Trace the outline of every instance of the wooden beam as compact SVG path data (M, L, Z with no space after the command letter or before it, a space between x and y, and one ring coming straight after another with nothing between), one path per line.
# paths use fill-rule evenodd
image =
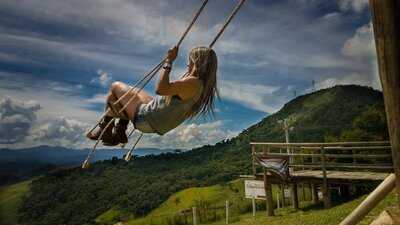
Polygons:
M396 183L398 200L398 204L400 208L400 59L400 0L370 0L370 6L371 8L378 62L379 72L384 98L386 114L388 124L390 140L392 147L392 156L394 164L394 169L396 176Z
M341 154L337 153L339 154L325 154L325 157L330 158L374 158L372 159L379 158L390 158L391 156L391 154L367 154L369 155L363 154ZM271 153L268 155L273 156L300 156L310 158L320 157L322 155L320 154L313 154L303 153L295 154L277 153Z
M297 210L299 208L298 193L298 185L295 181L295 183L293 183L291 189L292 205L295 210Z
M318 188L317 184L311 183L311 188L312 202L313 204L317 204L319 202L318 193Z
M330 189L327 177L326 164L325 151L324 147L321 147L321 153L322 155L321 160L322 164L321 165L323 176L323 181L322 188L324 207L326 208L330 208L331 206L331 196Z
M378 146L387 145L391 143L387 141L373 141L371 142L341 142L321 143L281 143L261 142L250 142L251 145L263 145L273 147L284 147L288 146L307 147L316 147L327 146L325 147L332 146Z
M346 217L339 225L355 225L359 223L371 210L392 191L395 186L395 176L396 175L392 174L386 178L367 198L363 200L364 201Z
M274 216L273 200L272 197L272 187L271 182L268 182L267 176L267 172L264 168L264 185L266 197L266 202L267 216Z
M255 146L253 144L252 146L252 170L254 177L256 174L256 168L255 155L256 157L255 153L256 154L255 150Z
M268 178L267 171L264 166L264 172L263 176L264 182L264 186L266 198L266 202L267 216L274 216L273 200L272 191L272 187L271 182L268 182ZM267 157L267 152L265 148L263 151L265 157L266 155Z

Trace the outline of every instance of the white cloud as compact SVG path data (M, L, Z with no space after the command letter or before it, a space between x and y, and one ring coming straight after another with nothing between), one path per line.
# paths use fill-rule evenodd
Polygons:
M36 112L41 108L40 105L32 101L25 102L16 100L9 97L0 100L0 144L12 144L22 140L28 135L30 129L36 121L37 117Z
M99 83L101 86L106 87L108 86L113 79L110 73L107 72L100 69L100 70L97 71L98 77L92 79L91 82L92 83Z
M37 79L36 77L29 74L18 74L2 72L0 70L0 78L8 81L0 84L0 96L10 96L19 101L27 102L34 101L38 103L43 108L38 113L38 120L44 120L48 118L66 117L88 122L93 124L101 113L89 109L92 103L85 101L88 99L78 96L82 89L78 86L65 83L62 84L44 79Z
M140 142L140 146L163 148L171 148L190 149L194 147L199 147L203 145L210 144L214 144L218 142L226 139L231 138L238 133L225 128L223 128L223 121L213 121L199 124L193 123L182 124L173 130L162 136L154 134L145 134L141 143Z
M272 86L257 84L251 84L234 81L223 80L219 82L219 88L221 97L231 100L248 107L254 109L270 113L277 111L280 107L282 103L281 102L271 101L276 93L281 87L276 86Z
M47 120L37 124L30 132L26 139L26 143L32 145L40 145L42 144L54 146L61 146L69 148L76 148L89 147L90 143L85 137L85 132L90 128L89 124L76 120L63 117L60 117Z
M367 0L339 0L339 2L338 3L341 10L346 11L351 10L358 13L362 12L364 9L368 8L369 4L369 1Z
M76 61L77 59L82 60L86 60L107 65L115 66L119 68L136 69L142 70L147 69L144 65L144 61L138 58L134 61L128 56L110 51L107 47L99 43L82 43L63 40L59 40L55 38L47 36L36 36L35 34L27 33L19 33L15 34L3 32L4 33L0 33L0 42L5 45L21 49L21 51L27 51L31 52L42 53L44 57L35 61L37 63L45 64L39 60L46 60L46 63L52 63L59 58L58 57L62 56L61 63L70 63ZM25 61L30 59L22 57Z
M11 98L7 98L0 101L0 146L4 147L19 148L41 145L60 146L71 148L87 148L92 146L93 142L87 140L85 136L86 131L94 124L75 119L61 116L42 117L40 120L39 109L47 110L40 105L31 101L22 101ZM207 144L212 144L228 138L232 137L238 133L225 128L222 121L207 122L198 124L191 121L182 125L162 136L155 134L145 134L143 140L140 144L141 147L172 148L189 149Z
M360 60L367 60L376 59L376 51L373 31L371 22L357 29L353 37L352 37L346 41L342 49L342 53L347 56L349 56L355 59Z
M336 12L331 12L333 13L328 13L321 17L321 19L325 20L329 20L338 19L340 17L340 13Z
M346 40L342 48L342 54L348 58L352 63L357 64L360 69L357 71L354 70L349 72L344 76L337 76L336 80L338 84L345 84L350 83L364 85L373 87L373 88L381 90L381 86L379 76L375 43L373 31L372 22L364 25L357 29L352 37Z
M321 89L331 87L337 85L355 84L373 87L374 88L380 90L381 88L378 71L375 44L372 26L373 24L369 23L362 26L357 29L352 37L346 40L341 50L342 53L347 59L349 61L356 65L357 68L363 68L356 71L351 69L349 72L342 74L331 75L326 78L320 80L317 84L317 89ZM306 90L311 92L311 89Z

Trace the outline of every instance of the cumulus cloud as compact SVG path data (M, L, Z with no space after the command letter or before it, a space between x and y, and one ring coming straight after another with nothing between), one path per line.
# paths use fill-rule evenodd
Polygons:
M225 128L224 130L222 121L212 121L214 122L209 122L197 124L196 123L184 124L178 127L173 130L162 136L151 134L146 134L143 139L141 146L148 146L162 148L173 148L188 149L208 144L213 144L228 138L232 137L238 133Z
M317 87L318 89L331 87L337 85L355 84L367 86L370 86L376 89L381 89L378 71L375 44L373 33L372 25L373 24L369 23L362 26L357 29L352 37L346 40L341 50L342 54L350 61L354 64L358 65L357 67L362 69L355 71L350 71L344 74L338 74L329 76L321 81L317 82Z
M48 120L36 125L30 132L29 136L27 138L27 142L41 144L51 145L55 146L74 147L81 147L87 145L87 141L85 137L85 132L90 126L90 125L77 120L62 117L58 118L55 118Z
M362 12L364 9L368 8L369 4L369 1L367 0L339 0L339 6L341 10L346 11L351 10L358 13Z
M373 31L372 27L372 23L369 23L357 29L353 37L352 37L346 41L342 49L342 53L346 56L349 56L355 58L353 59L362 60L367 60L376 59L376 51Z
M276 95L280 87L276 86L263 85L259 84L248 84L235 81L224 80L219 83L220 93L221 97L231 100L248 107L254 109L270 113L278 110L280 106L280 101L279 103L273 100L275 98L272 96Z
M107 72L100 69L100 70L97 71L98 77L92 79L91 82L92 83L99 83L101 86L106 87L109 85L113 78L112 78L111 74Z
M40 105L34 102L28 102L18 101L9 97L0 100L0 144L12 144L20 141L24 139L29 133L29 131L37 119L36 112L41 109Z
M38 114L42 107L41 105L33 101L23 101L8 97L0 100L0 144L10 147L10 144L15 147L27 147L41 145L49 145L69 147L80 147L87 146L87 142L84 135L85 131L89 128L89 125L78 120L62 117L50 117L43 120L38 120Z
M93 144L86 139L85 132L93 125L79 120L65 117L48 117L41 120L38 119L38 111L43 108L39 104L29 101L22 101L11 98L0 99L0 145L10 147L10 143L13 148L28 147L41 145L60 146L71 148L86 148ZM182 125L162 136L154 134L146 134L141 143L141 147L172 148L189 149L207 144L212 144L228 138L232 137L238 133L224 127L224 123L221 121L198 123L191 121Z

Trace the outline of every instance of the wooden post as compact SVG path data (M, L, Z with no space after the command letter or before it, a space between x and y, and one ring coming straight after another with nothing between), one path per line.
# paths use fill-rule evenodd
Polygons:
M318 195L318 189L316 184L311 184L312 202L313 204L317 204L319 200Z
M296 180L295 183L293 183L291 191L292 190L291 196L292 198L292 205L295 210L297 210L299 208L298 197L298 186L296 182Z
M197 220L196 211L196 207L192 207L193 219L193 225L197 225Z
M280 196L278 192L276 195L277 205L277 209L278 209L282 208L280 206Z
M229 201L226 201L226 225L230 224L229 223Z
M375 39L380 77L384 98L386 114L388 125L391 145L392 147L392 157L394 169L396 176L396 182L398 201L398 205L400 208L400 93L399 89L400 85L400 16L400 2L397 0L370 0L370 5L372 12L372 17Z
M322 189L324 206L326 208L330 208L331 206L331 195L328 181L327 176L326 168L325 149L324 147L321 147L321 159L322 163L323 181Z
M256 176L256 171L255 156L256 152L255 149L255 145L252 145L252 171L254 176Z
M284 189L284 185L282 185L284 184L280 185L281 194L282 198L282 207L285 207L285 196Z
M272 191L271 184L272 183L268 182L267 171L264 167L264 174L263 179L264 177L264 183L266 202L267 216L274 216L273 202L272 197ZM263 151L263 155L266 156L267 154L265 148Z
M395 185L395 179L396 179L394 174L391 174L365 199L364 199L362 203L345 218L339 225L355 225L359 223L372 209L394 189Z
M254 219L256 215L256 209L255 198L253 195L252 199L252 203L253 215L252 213Z

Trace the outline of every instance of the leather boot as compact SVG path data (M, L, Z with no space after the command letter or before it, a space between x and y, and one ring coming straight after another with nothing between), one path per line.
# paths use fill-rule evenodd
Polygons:
M126 132L129 122L129 120L121 119L119 119L119 121L115 128L115 131L113 135L113 139L118 140L119 143L124 144L128 142L128 138L126 134Z
M104 118L99 124L98 128L87 134L87 138L91 139L92 140L98 140L101 134L107 125L113 118L109 116L105 116ZM114 127L114 123L112 123L103 134L102 139L104 141L112 141L113 136L113 132L112 132Z

